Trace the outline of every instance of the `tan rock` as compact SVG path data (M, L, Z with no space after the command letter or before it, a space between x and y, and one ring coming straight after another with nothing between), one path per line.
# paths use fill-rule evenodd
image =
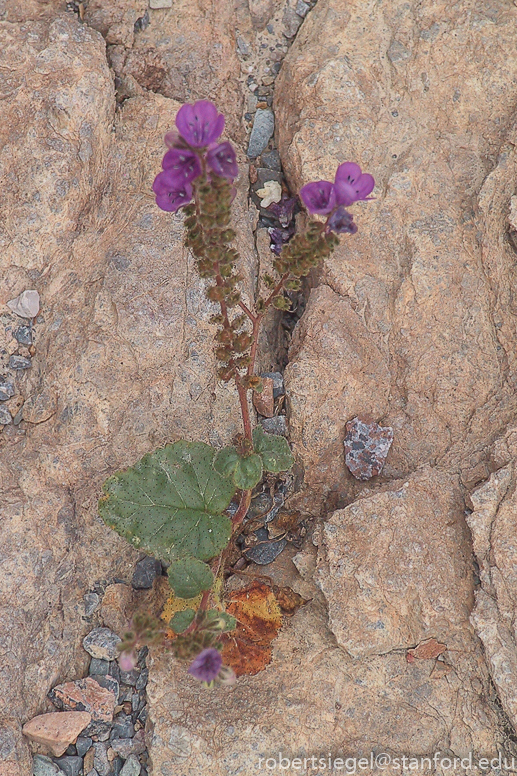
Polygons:
M44 389L41 393L34 394L26 399L23 405L23 420L35 424L43 422L49 419L57 410L57 397L55 393Z
M331 179L339 163L353 159L376 178L375 201L352 207L360 231L346 240L327 263L319 280L336 294L328 315L339 319L343 302L350 304L365 328L364 337L383 354L390 371L380 370L376 380L390 398L381 422L394 428L395 438L384 477L402 477L426 462L441 461L453 469L459 465L464 481L472 484L489 475L486 443L502 432L517 410L515 383L516 324L508 291L515 283L515 253L507 238L509 203L517 173L513 117L517 56L513 43L517 30L517 8L498 1L488 10L464 1L452 7L441 0L427 5L399 0L366 13L362 0L323 0L311 11L284 62L275 89L277 140L292 190L312 180ZM288 391L293 395L293 442L312 485L324 478L326 486L350 496L348 477L330 462L343 423L328 424L326 403L317 404L310 392L311 425L320 430L317 440L305 435L307 423L296 419L307 381L304 364L317 348L324 349L330 337L325 328L317 330L318 305L309 309L304 326L314 331L302 349L294 348L286 378ZM315 382L338 384L351 365L346 359L329 372L326 358L314 376ZM351 378L359 404L371 400L371 382L354 373ZM334 333L336 351L348 352L351 337L343 326L342 334Z
M147 94L125 101L123 112L116 112L112 74L106 61L106 44L100 34L58 5L42 8L36 21L29 21L34 8L29 2L19 17L9 8L9 21L1 21L0 74L11 79L4 85L0 127L0 181L4 195L0 230L1 300L8 301L29 287L40 293L45 320L34 325L38 352L28 373L14 375L18 395L32 396L45 390L58 396L57 411L43 423L21 425L1 434L0 473L1 529L0 628L5 644L0 651L0 713L18 744L21 767L29 774L31 761L16 720L31 718L43 707L49 688L68 678L87 674L87 656L80 642L91 626L82 619L82 598L99 580L130 579L138 554L99 520L96 507L103 480L115 470L131 464L157 445L183 437L227 444L240 426L236 393L214 380L212 311L196 278L192 259L182 246L181 216L166 215L155 206L151 186L164 154L163 135L173 125L178 103L161 95ZM247 170L237 182L236 221L249 291L256 263L247 202ZM201 59L216 40L193 35L189 45ZM12 335L0 329L0 352ZM217 90L210 96L223 105Z
M517 606L516 581L517 555L516 524L517 505L515 465L513 461L494 473L487 482L470 494L473 510L467 514L467 521L472 533L474 550L478 563L482 590L476 592L476 603L471 616L472 622L484 646L491 675L505 710L515 728L517 728ZM510 429L505 437L511 451L515 455L514 429Z
M473 593L467 555L460 549L466 545L466 527L461 519L462 501L457 479L431 469L423 469L406 481L392 484L389 489L358 500L343 510L335 512L322 527L319 564L315 579L325 595L329 609L329 625L339 644L354 658L407 649L433 637L453 648L463 628L469 631L468 620Z
M65 752L69 745L75 742L79 734L91 722L91 716L88 712L73 711L42 714L33 718L23 726L22 732L29 739L45 746L51 751L53 755L59 757Z
M91 676L85 678L55 686L49 695L53 703L59 708L70 710L87 711L93 720L112 722L116 700L114 693L108 689L99 685Z
M133 592L130 586L119 583L107 586L103 598L100 613L104 626L108 628L120 636L129 629L129 625L133 612Z
M262 378L262 389L260 393L256 392L253 393L253 403L256 410L260 415L269 418L274 416L273 380L270 378Z

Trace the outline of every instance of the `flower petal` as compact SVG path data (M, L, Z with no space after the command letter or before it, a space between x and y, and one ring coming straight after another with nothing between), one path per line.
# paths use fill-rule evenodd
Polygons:
M162 161L162 167L172 175L179 189L185 183L189 183L202 174L201 163L196 153L189 149L171 148L165 155Z
M216 106L211 102L202 100L195 103L194 105L186 104L181 107L176 116L176 125L180 134L189 145L196 148L200 148L205 147L219 138L224 129L225 121L223 114L218 114Z
M312 214L316 214L325 215L331 212L334 208L336 204L336 196L333 185L327 181L318 181L307 184L300 190L299 194L308 211Z
M206 682L211 682L217 677L222 665L222 658L220 652L214 648L209 648L203 650L193 661L188 669L188 673L198 680Z
M170 212L174 212L191 201L193 193L192 186L188 183L178 184L176 177L169 170L165 170L156 176L152 187L156 197L156 204L163 210Z
M357 232L357 226L353 221L353 216L349 212L345 210L344 206L340 206L333 212L328 221L327 225L329 230L338 233L344 233L353 234Z
M351 162L345 162L339 166L336 172L335 182L341 181L352 184L358 179L361 174L361 169L358 164Z
M355 190L357 195L357 199L361 200L365 200L370 193L373 189L375 185L375 181L372 175L365 173L363 173L356 181L354 185Z
M206 159L208 165L215 174L221 177L227 178L232 180L238 176L238 167L236 159L236 154L230 142L224 142L208 151Z

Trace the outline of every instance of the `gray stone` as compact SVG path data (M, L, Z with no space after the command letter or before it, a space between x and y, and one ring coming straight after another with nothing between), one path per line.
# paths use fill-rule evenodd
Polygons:
M136 684L139 678L141 673L139 669L133 669L130 671L123 671L121 668L120 673L120 683L132 686L136 686Z
M14 337L20 344L27 345L31 345L33 341L32 332L32 327L25 325L19 327L14 333Z
M137 563L135 569L132 579L132 586L136 589L148 589L152 588L154 580L162 574L162 567L160 561L152 557L147 556Z
M269 535L266 528L261 528L255 532L258 542L245 550L244 554L248 560L250 560L259 565L266 565L271 563L283 550L287 543L285 538L277 540L269 540Z
M32 362L30 358L17 355L12 355L9 359L9 367L16 370L23 370L28 369L32 366Z
M310 6L303 0L298 0L295 10L297 14L303 18L305 18L305 17L310 9Z
M283 15L284 33L283 33L286 38L290 39L295 37L302 23L302 19L295 10L288 6L285 10Z
M92 658L90 662L89 669L89 676L107 675L109 671L109 661L107 660L96 658Z
M264 372L259 376L268 378L273 381L273 395L275 399L282 395L286 394L285 393L284 379L282 373L278 372Z
M110 734L110 739L123 738L133 738L135 730L130 716L121 715L114 719L112 730Z
M111 661L115 659L117 655L117 649L118 645L121 641L120 637L107 628L100 627L93 630L83 639L83 647L92 657Z
M110 743L112 749L120 756L124 759L126 759L132 754L139 755L146 751L145 736L143 729L142 729L137 732L133 738L124 738L112 739Z
M260 167L262 168L257 168L257 181L253 187L255 191L262 188L266 182L271 181L276 181L282 184L283 177L282 173L278 171L265 167Z
M94 767L100 776L110 776L111 764L107 756L108 744L104 742L96 742L93 744L94 752Z
M120 757L116 757L112 762L112 767L114 776L119 776L120 772L121 771L124 764L124 760Z
M77 738L77 739L75 744L78 756L83 757L86 753L91 747L93 743L92 739L89 737L81 736Z
M0 425L7 425L11 423L12 421L12 417L7 407L1 406L0 407Z
M121 776L139 776L141 769L141 765L136 755L133 754L129 756L120 772Z
M140 673L135 686L137 690L142 690L146 687L148 679L149 674L149 670L145 667Z
M34 757L32 770L33 776L64 776L63 772L55 762L50 759L50 758L40 754L36 754Z
M10 381L6 381L4 382L0 382L0 401L4 401L14 396L15 391L13 383Z
M280 156L278 150L273 149L269 151L262 154L260 160L262 165L268 169L280 172L282 168L281 163Z
M89 617L96 610L100 603L100 597L97 593L93 592L86 593L83 598L84 606L84 612L85 616Z
M249 142L247 153L249 158L257 158L265 149L274 132L275 123L274 122L274 115L272 111L268 109L261 109L255 113L253 126Z
M66 756L59 758L54 761L61 769L67 776L78 776L82 768L83 764L83 760L81 756Z
M286 436L287 434L287 423L286 416L281 415L270 418L261 418L260 422L265 432L272 434Z

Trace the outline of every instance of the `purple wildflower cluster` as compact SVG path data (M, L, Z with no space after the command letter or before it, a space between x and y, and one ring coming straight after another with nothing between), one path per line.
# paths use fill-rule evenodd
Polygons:
M357 226L353 221L353 216L345 208L357 201L373 199L369 196L375 185L374 177L367 173L362 173L358 164L351 162L345 162L338 167L335 178L334 184L327 181L312 182L304 186L300 191L300 197L310 214L327 215L327 230L339 233L347 233L352 234L357 231Z
M236 179L238 172L235 151L229 142L216 143L224 129L225 121L224 116L218 113L214 103L202 100L192 105L186 104L181 107L176 116L176 125L178 132L169 132L164 139L169 148L162 161L163 171L156 176L153 186L157 204L162 210L173 212L190 203L193 197L193 181L204 174L217 176L231 180Z

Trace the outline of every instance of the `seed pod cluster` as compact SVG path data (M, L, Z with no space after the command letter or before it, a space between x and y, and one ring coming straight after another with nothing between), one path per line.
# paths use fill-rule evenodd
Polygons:
M209 181L205 175L198 177L194 183L194 203L185 208L186 245L193 253L197 261L197 267L200 277L213 280L214 284L208 287L206 293L208 300L221 304L221 315L212 317L212 321L220 326L216 334L216 357L221 364L218 370L218 375L224 382L240 375L241 370L245 370L250 362L249 350L252 343L251 335L243 328L246 320L245 316L239 315L230 320L228 311L239 303L241 295L237 285L244 278L236 272L235 265L239 256L236 250L230 246L236 235L230 227L232 189L228 180L211 173Z

